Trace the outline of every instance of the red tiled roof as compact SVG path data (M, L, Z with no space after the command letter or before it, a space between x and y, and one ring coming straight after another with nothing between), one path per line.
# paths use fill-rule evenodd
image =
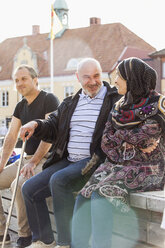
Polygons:
M67 62L72 58L93 57L99 60L102 66L103 72L109 72L112 68L121 55L125 47L130 47L134 48L139 49L139 56L141 50L145 51L146 57L148 53L156 52L156 49L132 32L123 25L119 23L112 23L114 24L93 25L84 28L70 29L66 30L62 36L54 40L54 75L67 75L75 72L66 70ZM26 36L27 42L27 44L37 56L37 60L39 72L40 77L45 77L50 75L49 63L50 47L50 40L47 40L48 34L40 34L34 35ZM2 66L2 70L0 73L0 80L10 79L13 67L13 61L14 57L19 49L23 46L23 41L25 37L10 38L0 43L0 66ZM44 51L48 51L48 62L44 58ZM127 53L131 55L131 50L128 50Z
M148 55L153 58L156 57L165 57L165 49L162 49L162 50L154 52L150 54Z
M110 71L110 73L114 70L119 62L127 58L132 57L137 57L145 61L152 66L152 64L151 60L153 60L149 57L148 52L148 51L133 47L125 47L120 55L118 59L113 66Z

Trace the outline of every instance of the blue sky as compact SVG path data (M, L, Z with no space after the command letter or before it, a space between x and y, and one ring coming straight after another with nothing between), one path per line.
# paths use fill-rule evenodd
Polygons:
M164 20L165 0L95 0L66 0L69 8L69 28L75 28L89 26L89 17L97 17L101 18L101 24L109 23L120 22L128 28L153 46L158 50L165 48L165 35L163 32ZM50 32L50 11L52 0L6 0L0 2L0 42L7 38L25 35L30 35L32 32L32 25L40 25L40 33Z

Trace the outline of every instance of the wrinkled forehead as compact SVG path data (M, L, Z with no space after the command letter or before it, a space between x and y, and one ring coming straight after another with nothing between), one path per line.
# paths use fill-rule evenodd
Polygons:
M93 62L87 62L85 63L79 68L78 73L80 75L89 75L100 74L101 76L102 71L100 67L100 66Z

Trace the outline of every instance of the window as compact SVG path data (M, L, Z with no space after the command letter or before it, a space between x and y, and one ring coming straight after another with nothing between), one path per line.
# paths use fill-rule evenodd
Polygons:
M9 104L9 95L8 91L3 91L1 94L1 106L8 106Z
M162 65L162 78L165 78L165 62L163 62Z
M28 64L28 60L23 60L22 59L21 64Z
M66 70L76 70L77 68L78 63L84 58L71 58L68 62L66 68Z
M44 51L43 54L44 60L48 61L48 56L47 51Z
M65 86L64 89L64 98L65 98L74 94L74 87L72 86Z

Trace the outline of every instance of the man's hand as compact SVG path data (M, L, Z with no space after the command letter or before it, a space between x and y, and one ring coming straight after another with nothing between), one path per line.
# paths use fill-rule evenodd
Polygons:
M4 167L4 165L3 167L0 163L0 173L3 171ZM1 157L2 149L0 151L0 160L1 162Z
M4 167L5 166L0 166L0 173L3 171Z
M25 141L25 137L27 140L33 135L35 129L38 125L39 124L35 121L30 121L32 122L29 122L21 127L20 132L20 136L23 141Z
M21 174L28 179L32 176L34 176L35 172L34 174L34 170L36 166L36 164L30 161L28 161L30 162L25 165L24 166L21 170L20 173Z

